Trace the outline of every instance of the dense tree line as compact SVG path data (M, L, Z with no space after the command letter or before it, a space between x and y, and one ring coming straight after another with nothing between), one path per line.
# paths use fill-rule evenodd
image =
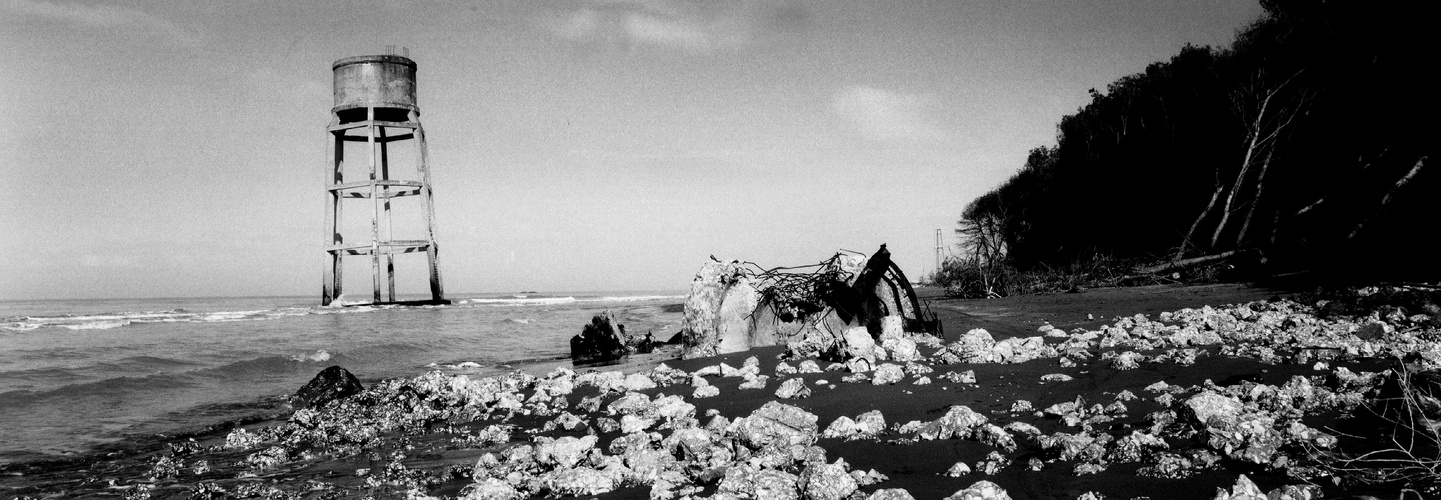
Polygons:
M1097 258L1162 262L1236 251L1265 258L1272 270L1346 270L1376 273L1434 274L1439 268L1429 238L1441 213L1436 198L1441 177L1431 165L1438 131L1437 86L1429 75L1438 53L1429 28L1435 20L1424 2L1340 0L1262 0L1263 16L1240 30L1228 48L1186 46L1175 56L1110 84L1104 92L1092 89L1090 102L1059 122L1057 144L1032 150L1018 174L965 207L959 230L973 258L1022 268L1054 267Z

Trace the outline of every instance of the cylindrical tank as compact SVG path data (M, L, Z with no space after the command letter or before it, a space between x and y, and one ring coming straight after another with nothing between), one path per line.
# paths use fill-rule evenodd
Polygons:
M334 111L365 107L396 108L418 111L416 93L416 76L417 64L409 58L393 55L372 55L343 58L333 63L334 81Z

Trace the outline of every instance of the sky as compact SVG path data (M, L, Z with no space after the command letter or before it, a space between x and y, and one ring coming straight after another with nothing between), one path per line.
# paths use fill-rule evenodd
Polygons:
M1088 92L1170 56L1186 44L1224 46L1261 11L1255 0L731 1L233 1L228 2L0 0L0 296L0 300L320 294L332 63L344 57L408 50L418 68L418 98L429 150L441 271L449 295L521 291L683 290L709 258L747 260L768 268L817 263L844 249L872 254L882 243L913 281L934 271L936 229L952 253L956 223L965 204L1012 176L1032 148L1055 144L1056 122L1088 101ZM402 293L424 291L424 258L397 257ZM369 292L368 265L345 271L346 290Z

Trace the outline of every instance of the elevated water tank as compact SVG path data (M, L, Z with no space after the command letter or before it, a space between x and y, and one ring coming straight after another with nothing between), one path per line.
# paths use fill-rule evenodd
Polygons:
M333 88L334 98L334 112L366 107L393 108L418 111L416 92L416 74L417 64L409 58L393 55L370 55L350 57L338 60L333 64L334 80Z

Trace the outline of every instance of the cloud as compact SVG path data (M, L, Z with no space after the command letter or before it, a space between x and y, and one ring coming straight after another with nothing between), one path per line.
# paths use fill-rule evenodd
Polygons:
M85 28L104 29L124 28L137 33L153 34L177 44L189 47L197 47L203 44L203 37L195 31L175 23L132 8L110 5L85 5L27 0L12 0L0 4L0 10L7 10L21 14L53 21L72 24Z
M536 24L553 35L579 43L598 43L643 46L694 53L707 53L725 49L736 49L756 43L769 33L793 30L805 24L809 14L805 9L793 3L778 5L762 2L695 2L679 0L624 1L591 0L579 2L572 8L550 12L540 17Z
M625 34L632 40L639 43L695 51L709 51L727 42L738 45L744 41L730 37L724 37L707 27L688 20L669 18L642 13L632 13L627 15L624 24Z
M837 114L854 126L860 134L871 139L888 142L926 142L942 139L947 134L926 117L928 100L922 96L904 94L867 86L853 86L840 90L833 96L832 105Z

